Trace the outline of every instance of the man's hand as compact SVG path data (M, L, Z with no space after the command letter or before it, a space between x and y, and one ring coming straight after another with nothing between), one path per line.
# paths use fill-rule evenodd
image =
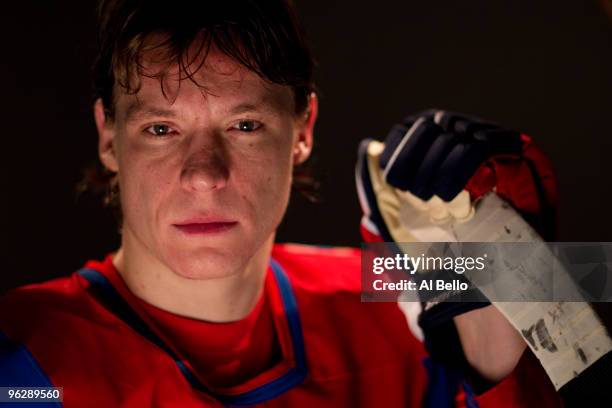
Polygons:
M529 241L554 240L556 230L556 184L549 162L528 136L480 120L442 111L430 111L406 119L392 129L384 144L369 140L361 143L356 175L358 191L364 214L361 226L365 241L423 242L474 241ZM435 360L437 354L448 359L448 348L457 343L462 344L466 359L482 376L494 380L501 379L513 369L524 348L515 327L525 338L537 324L546 321L552 341L559 347L540 347L530 342L529 346L538 358L557 389L569 389L574 383L584 387L585 381L575 381L584 378L608 378L601 366L611 359L612 341L591 306L585 302L538 303L534 302L495 302L496 311L480 304L443 302L435 304L426 304L419 317L419 324L423 329L426 346ZM504 224L498 218L507 220L517 227L504 234ZM500 355L506 356L501 363L487 366L487 361L496 361ZM494 193L510 204L510 208L494 197ZM493 331L508 337L487 337ZM529 271L536 280L538 271ZM549 316L558 316L549 322Z
M449 112L432 110L408 117L400 124L393 126L384 144L368 139L361 142L356 176L359 196L364 215L362 222L362 233L367 241L377 240L401 242L420 241L418 228L406 229L402 224L400 211L413 210L410 214L427 213L432 225L439 225L468 220L473 215L471 206L480 198L492 191L511 204L544 239L553 240L556 235L557 190L554 175L549 161L527 135L463 115Z
M450 226L468 222L481 215L475 210L475 203L490 191L495 191L537 226L541 234L551 237L555 234L556 200L556 188L552 171L546 158L533 144L529 137L494 124L443 111L428 111L407 118L399 125L393 126L384 144L370 140L362 141L357 169L357 184L364 215L362 222L362 232L366 241L423 242L471 240L457 235L457 231ZM526 346L519 333L495 308L482 303L450 303L424 304L425 309L418 319L424 329L426 344L433 358L447 359L449 342L458 342L455 354L465 354L465 360L484 378L491 381L500 380L512 371ZM451 339L446 337L456 329L459 338ZM399 303L403 310L415 310ZM463 360L462 356L451 359ZM455 324L455 328L444 327Z

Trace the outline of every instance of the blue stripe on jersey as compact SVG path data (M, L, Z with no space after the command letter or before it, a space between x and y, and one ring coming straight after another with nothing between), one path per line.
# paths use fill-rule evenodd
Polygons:
M276 397L303 382L307 374L307 370L303 338L297 303L287 275L279 264L271 258L271 264L276 281L280 291L291 336L296 365L282 376L253 390L241 394L231 395L215 394L199 381L196 376L163 340L156 335L115 289L105 276L95 269L84 268L78 271L90 284L95 296L114 314L142 336L157 346L172 358L185 379L196 389L212 396L226 404L234 406L244 406L262 403Z
M294 387L300 384L305 380L307 373L307 369L304 343L297 304L289 279L279 263L271 258L271 265L280 291L291 336L295 359L295 367L292 368L284 375L271 382L246 393L238 395L231 401L227 401L221 398L222 401L227 402L233 405L251 405L263 402L274 398Z
M465 400L466 408L479 408L474 393L468 383L465 382L463 374L458 370L449 367L428 357L423 360L423 363L427 369L428 381L423 407L426 408L452 408L456 406L455 399L462 386L465 396Z
M29 351L24 345L14 342L0 331L0 386L20 388L25 387L53 387L53 384ZM61 408L62 404L58 402L28 403L24 403L20 402L15 404L9 403L0 403L1 407L38 408Z

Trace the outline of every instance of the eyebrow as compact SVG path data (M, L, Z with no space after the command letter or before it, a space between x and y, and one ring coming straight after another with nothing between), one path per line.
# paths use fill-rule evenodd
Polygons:
M254 100L241 102L230 108L227 112L231 115L237 115L250 112L256 112L266 114L272 113L278 110L282 110L283 108L280 103L272 98L262 97L264 98L258 98Z
M171 110L156 107L152 106L144 105L138 102L132 102L126 110L125 120L128 121L134 120L136 118L141 117L154 116L171 117L173 118L177 116L175 112Z
M125 116L125 121L128 122L132 121L138 118L149 117L163 117L176 118L178 115L174 110L148 105L135 101L128 105ZM232 115L237 115L249 112L268 112L274 109L273 104L263 99L254 103L252 102L246 102L240 103L232 107L227 112Z
M269 109L269 107L263 102L258 104L248 103L242 103L231 108L229 111L230 114L241 114L247 112L264 110L264 111Z

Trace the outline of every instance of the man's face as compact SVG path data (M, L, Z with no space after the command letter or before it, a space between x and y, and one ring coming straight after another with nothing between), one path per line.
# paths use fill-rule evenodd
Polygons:
M202 67L195 75L198 85L189 80L179 81L179 70L171 71L164 83L165 96L157 78L141 77L141 90L135 95L128 95L116 86L115 114L112 120L103 121L101 103L97 101L96 120L100 135L100 155L105 165L118 174L123 222L123 245L126 255L158 261L182 277L201 279L228 276L241 271L258 250L271 241L288 203L293 166L307 158L311 146L316 102L311 102L312 116L296 114L292 90L288 87L268 83L219 52L211 51Z

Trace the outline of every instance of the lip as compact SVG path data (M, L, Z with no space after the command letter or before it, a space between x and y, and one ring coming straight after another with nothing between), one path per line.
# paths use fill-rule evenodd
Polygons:
M239 223L235 221L208 221L204 222L196 221L190 221L172 225L181 231L181 232L192 235L199 234L212 234L224 232L229 230L236 226Z

